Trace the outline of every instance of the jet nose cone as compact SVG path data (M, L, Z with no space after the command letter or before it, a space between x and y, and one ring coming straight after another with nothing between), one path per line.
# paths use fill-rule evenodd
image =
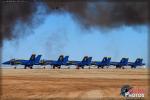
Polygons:
M7 61L5 62L1 63L3 64L9 64L11 62Z
M4 64L5 64L5 62L1 63Z

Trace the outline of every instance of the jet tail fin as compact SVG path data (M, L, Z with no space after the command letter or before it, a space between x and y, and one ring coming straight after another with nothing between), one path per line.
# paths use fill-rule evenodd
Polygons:
M38 55L35 59L35 62L36 64L39 63L42 55Z
M137 58L135 62L135 64L139 65L143 65L142 64L143 59L139 58Z
M86 62L88 60L88 56L84 56L83 60L82 61L82 62Z
M63 61L65 64L68 60L69 56L65 56Z
M64 57L63 55L60 55L58 59L58 61L63 61Z
M102 63L109 64L111 59L111 57L104 57L102 61Z
M102 61L103 63L107 61L107 57L104 57Z
M108 63L110 63L111 59L111 57L108 57L107 60Z
M92 57L89 57L87 61L89 64L92 60Z
M33 54L32 54L29 60L33 60L31 61L35 60L35 56L37 55Z
M88 66L91 62L92 60L92 57L88 57L87 62Z
M122 58L120 62L120 63L125 64L129 63L128 62L128 58Z

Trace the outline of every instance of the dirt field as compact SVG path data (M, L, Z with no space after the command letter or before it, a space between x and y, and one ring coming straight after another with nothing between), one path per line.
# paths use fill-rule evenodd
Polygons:
M2 87L2 100L53 100L57 99L58 100L74 99L76 100L81 99L90 100L99 99L97 100L106 99L104 100L112 99L116 100L117 99L122 99L125 97L120 96L120 89L122 86L127 84L132 86L135 88L141 88L146 90L145 93L146 98L148 99L147 95L148 91L148 78L149 74L147 69L94 69L79 69L81 70L73 69L1 69L2 74L1 78L2 82L1 89Z

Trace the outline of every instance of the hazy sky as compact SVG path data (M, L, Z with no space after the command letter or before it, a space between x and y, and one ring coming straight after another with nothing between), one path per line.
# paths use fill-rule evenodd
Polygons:
M100 28L91 28L86 30L82 29L78 23L74 20L72 18L69 14L64 14L60 15L54 14L52 15L48 15L45 19L42 24L38 27L32 30L31 34L27 36L22 37L18 39L15 39L11 41L6 40L4 43L2 57L2 61L11 60L9 59L16 58L22 58L29 59L29 58L32 53L41 54L43 55L41 59L57 59L60 54L66 55L70 56L69 60L78 60L82 59L82 57L86 55L94 57L93 58L93 60L100 60L105 56L107 56L112 57L112 61L119 61L123 57L129 57L129 61L135 61L135 59L139 57L143 58L145 63L147 63L147 44L148 38L147 34L149 29L145 26L139 26L135 27L127 26L121 26L120 28L116 28L107 30L103 30Z

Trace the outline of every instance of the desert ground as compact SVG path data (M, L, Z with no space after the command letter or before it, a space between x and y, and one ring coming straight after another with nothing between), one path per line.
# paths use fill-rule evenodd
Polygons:
M149 78L149 74L150 76L148 69L48 69L50 68L44 69L20 69L7 68L3 69L0 69L1 73L1 90L2 94L1 96L1 100L96 100L101 100L105 99L106 100L111 99L109 100L115 99L113 100L120 99L124 99L126 98L120 95L120 90L122 86L127 84L130 85L135 88L140 88L145 89L145 99L148 99L148 92L149 84L148 86Z

